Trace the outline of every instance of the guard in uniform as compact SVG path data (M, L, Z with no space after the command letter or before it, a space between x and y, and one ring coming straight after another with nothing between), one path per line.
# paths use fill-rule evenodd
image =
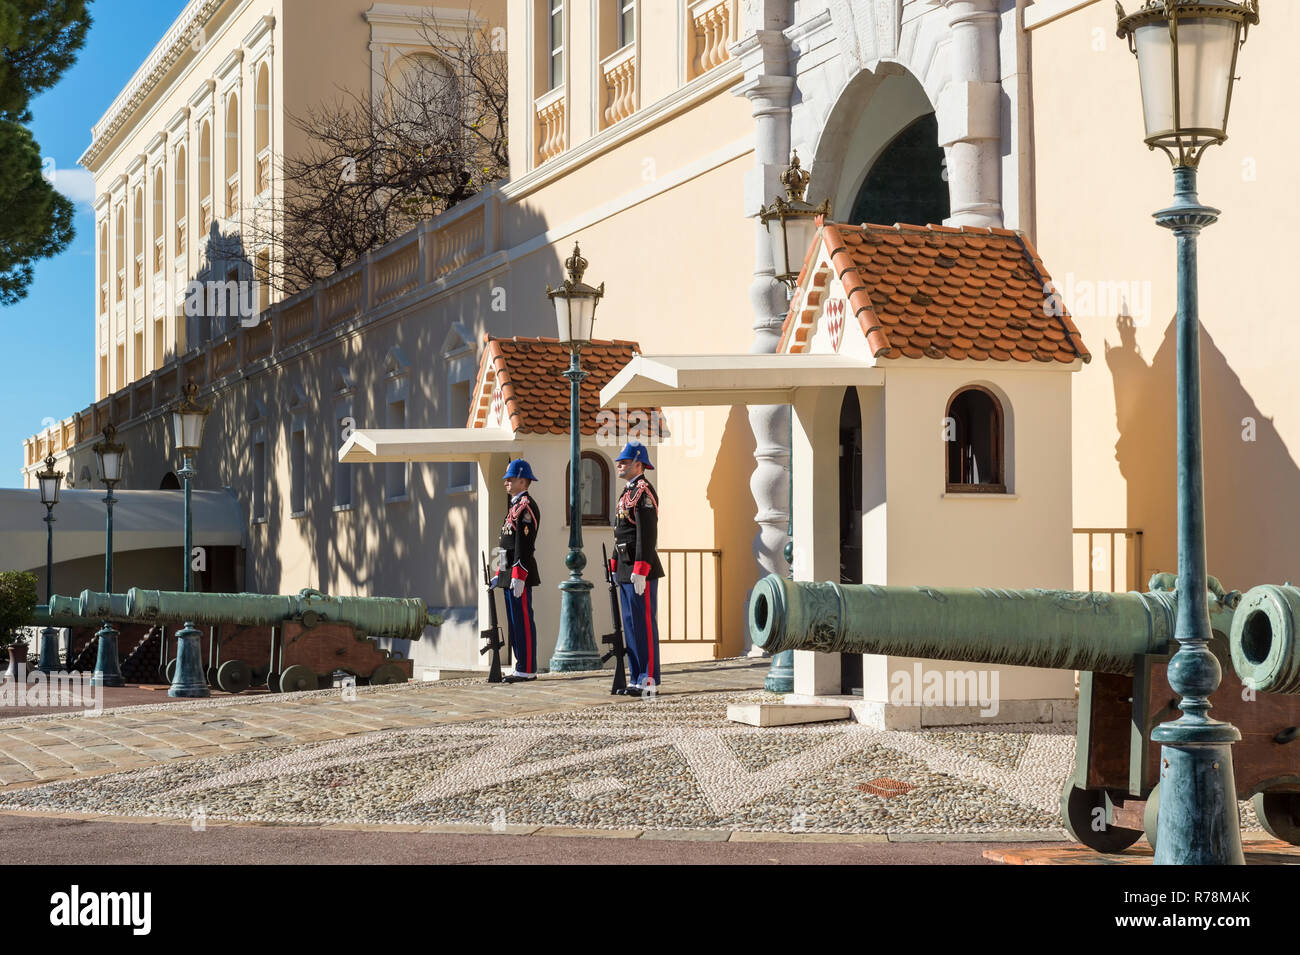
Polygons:
M615 557L610 561L619 586L619 594L628 659L628 695L643 695L644 690L661 685L659 642L657 622L657 583L664 573L657 554L657 493L643 473L652 468L646 447L639 442L633 441L626 444L616 461L618 476L628 481L619 499L615 529Z
M531 483L537 480L528 463L523 458L510 461L504 476L505 488L510 497L509 509L499 537L498 572L493 585L506 586L505 602L509 636L515 662L514 672L504 677L504 682L512 683L535 679L538 671L537 656L537 637L533 607L532 589L541 582L534 554L540 522L540 514L537 504L527 491ZM508 569L508 578L502 579L502 573Z

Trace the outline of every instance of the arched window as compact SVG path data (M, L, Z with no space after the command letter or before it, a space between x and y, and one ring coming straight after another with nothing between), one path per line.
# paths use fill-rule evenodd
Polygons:
M951 213L943 147L938 146L938 128L935 113L929 113L915 120L894 138L873 163L854 200L847 222L891 225L897 222L912 224L942 223Z
M188 156L183 146L176 151L174 163L174 203L173 210L176 226L175 256L185 255L186 249L188 203L187 198L186 161Z
M140 185L135 192L133 221L132 264L132 288L142 288L144 277L144 188Z
M100 224L99 235L99 279L100 283L99 306L100 315L106 314L108 309L110 278L109 241L108 222L106 217Z
M609 465L603 455L594 451L583 451L581 457L582 522L585 525L610 526L610 472ZM566 466L565 481L565 489L569 488L570 468ZM566 527L568 524L568 514L566 505Z
M212 217L212 199L211 195L212 183L212 166L211 125L205 121L201 128L199 139L198 179L199 217L199 231L201 236L206 236Z
M232 218L239 212L240 198L240 175L239 106L237 94L231 93L228 99L225 120L225 147L224 160L225 190L224 215L228 218Z
M153 219L152 240L154 245L153 266L153 274L162 274L164 261L164 226L165 210L164 195L165 189L163 172L161 163L155 171L153 179Z
M126 228L125 224L126 214L125 202L119 204L116 211L115 234L115 252L116 282L115 301L120 302L125 299L126 287Z
M992 392L980 386L969 386L950 397L944 423L944 437L947 443L946 455L947 491L954 492L1006 493L1004 441L1005 430L1002 404Z
M271 176L270 157L270 134L269 67L264 62L258 70L255 95L254 138L254 150L256 169L256 194L261 195L269 189Z

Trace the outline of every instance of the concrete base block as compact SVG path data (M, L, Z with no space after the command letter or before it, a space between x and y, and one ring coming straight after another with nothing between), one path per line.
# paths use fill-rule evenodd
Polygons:
M779 704L732 704L727 707L727 719L758 727L790 725L851 719L853 715L848 706L812 705L802 706L783 703Z
M856 696L812 696L791 694L784 697L784 705L802 708L818 706L849 710L856 721L871 728L904 731L947 726L990 726L1019 723L1073 723L1077 718L1078 703L1074 699L1012 700L999 702L996 713L986 713L981 706L934 706L898 705L884 702L866 701Z

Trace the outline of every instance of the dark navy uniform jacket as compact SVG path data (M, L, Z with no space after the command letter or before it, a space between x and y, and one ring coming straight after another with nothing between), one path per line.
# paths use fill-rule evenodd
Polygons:
M534 554L540 522L540 513L536 503L525 490L511 501L501 532L498 545L506 552L506 565L512 578L523 578L528 586L540 585L540 577Z
M616 571L618 583L630 583L632 573L642 573L649 579L662 578L664 574L657 552L657 493L642 473L628 482L618 501L614 535L617 564Z

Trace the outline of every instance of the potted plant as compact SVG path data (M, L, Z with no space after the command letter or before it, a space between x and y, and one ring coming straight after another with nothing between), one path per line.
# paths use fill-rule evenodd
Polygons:
M26 662L27 642L20 629L30 624L38 600L36 577L29 572L0 572L0 650L8 649L9 665L5 674L6 678L16 678L18 664Z

